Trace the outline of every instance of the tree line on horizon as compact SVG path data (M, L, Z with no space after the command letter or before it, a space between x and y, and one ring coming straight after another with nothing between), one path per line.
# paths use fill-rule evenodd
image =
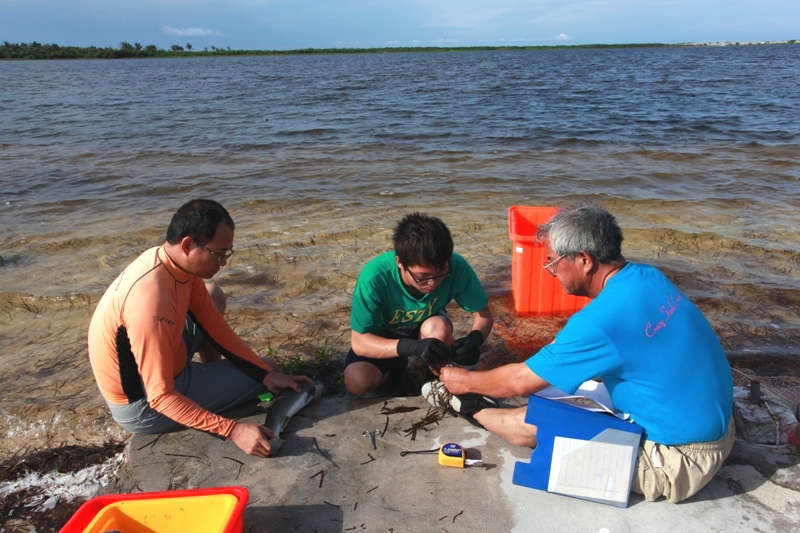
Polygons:
M107 47L96 47L60 46L56 44L43 44L36 42L16 44L4 41L0 48L0 59L114 59L131 58L209 56L314 54L404 52L471 51L595 48L634 48L655 47L706 46L688 43L680 44L645 43L639 44L548 45L526 46L478 46L456 47L394 47L372 48L310 48L291 50L237 50L212 46L197 50L189 42L184 45L174 44L168 49L162 49L153 44L144 46L139 43L131 44L125 41L121 42L119 48ZM796 40L789 40L786 44L795 44ZM729 43L737 45L741 43Z
M16 44L4 41L0 48L0 59L110 59L159 57L185 55L194 54L192 45L188 43L184 46L175 44L168 49L161 49L153 44L144 46L138 42L133 44L123 41L118 48L108 47L96 47L60 46L56 44L43 44L36 42ZM229 53L231 50L223 50L212 46L212 53Z

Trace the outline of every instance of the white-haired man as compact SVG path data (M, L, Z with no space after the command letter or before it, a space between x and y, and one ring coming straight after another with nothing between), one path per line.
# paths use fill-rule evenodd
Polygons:
M735 439L732 412L732 379L729 364L712 328L697 307L655 267L627 262L621 253L622 233L614 217L594 202L561 208L537 233L537 240L544 244L548 261L542 266L561 283L567 293L592 298L592 302L571 317L554 341L525 362L479 372L456 368L443 368L439 381L424 385L423 392L431 403L447 408L518 445L536 447L536 427L525 422L526 408L500 409L494 397L505 398L535 393L550 385L572 394L586 380L600 378L606 386L616 409L628 415L645 430L631 491L643 494L651 502L664 495L670 502L678 502L695 494L715 475L732 448Z

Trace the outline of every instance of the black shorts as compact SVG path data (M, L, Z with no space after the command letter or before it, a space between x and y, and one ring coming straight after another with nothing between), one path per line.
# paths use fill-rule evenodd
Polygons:
M401 372L406 369L408 357L374 358L366 357L357 355L351 348L346 357L345 364L345 368L351 364L357 362L366 362L374 365L384 374L387 372ZM399 334L395 332L385 331L375 334L381 337L389 339L401 339L406 338L419 339L420 335L421 322L415 329L403 334ZM445 311L441 310L437 315L442 317L449 322L452 330L452 323Z
M345 364L345 368L353 363L360 362L366 362L374 365L384 374L388 372L401 372L406 369L408 358L400 356L387 358L372 358L357 355L351 347L346 357ZM415 339L419 338L419 326L407 335L402 335L392 332L382 332L377 334L378 336L389 339L394 339L411 338Z
M345 364L345 368L349 365L356 362L366 362L374 365L384 374L388 372L400 372L406 369L408 357L374 358L358 356L351 348L346 357Z

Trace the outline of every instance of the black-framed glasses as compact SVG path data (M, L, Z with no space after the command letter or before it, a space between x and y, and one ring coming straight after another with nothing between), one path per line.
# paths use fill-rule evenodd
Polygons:
M233 249L227 253L223 254L212 250L208 248L204 245L198 245L207 251L211 254L216 258L217 263L221 263L227 261L234 253Z
M556 267L557 263L569 254L564 254L549 262L543 263L543 267L551 276L556 277Z
M415 283L420 284L430 284L437 280L443 279L449 276L452 272L450 263L448 263L448 269L446 273L426 278L417 278L408 268L404 266L405 270L414 281Z

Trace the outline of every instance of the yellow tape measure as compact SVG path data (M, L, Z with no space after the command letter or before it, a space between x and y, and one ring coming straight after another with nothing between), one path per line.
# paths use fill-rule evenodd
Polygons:
M438 460L441 465L451 467L464 468L466 459L466 453L464 449L461 445L454 443L446 443L439 449Z
M435 453L438 451L438 460L441 465L450 467L461 468L467 466L482 465L482 460L472 460L466 458L466 450L460 445L456 443L446 443L438 449L413 451L405 451L400 453L401 456L412 454Z

